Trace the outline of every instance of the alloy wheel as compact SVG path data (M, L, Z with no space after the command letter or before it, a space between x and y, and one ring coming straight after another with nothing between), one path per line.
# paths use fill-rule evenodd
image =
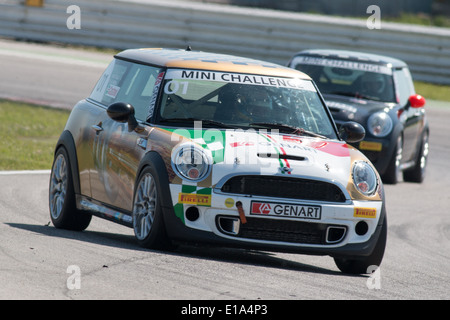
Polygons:
M59 154L54 163L51 176L49 192L50 213L53 219L58 219L61 214L66 196L68 179L67 164L65 158L62 154Z
M145 173L139 182L136 193L135 198L133 212L133 225L135 233L137 239L142 240L148 237L153 227L156 213L157 199L157 190L154 178L150 173Z
M403 154L403 141L402 136L399 136L398 140L397 141L397 146L395 160L395 170L396 180L398 181L401 177L401 165Z
M425 135L423 143L422 149L423 148L420 160L420 167L422 171L422 173L423 175L426 168L429 151L429 143L428 134Z

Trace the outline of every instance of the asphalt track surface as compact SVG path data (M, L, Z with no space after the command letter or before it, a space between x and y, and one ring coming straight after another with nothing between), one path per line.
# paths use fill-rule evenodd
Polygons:
M183 246L171 253L141 249L136 243L131 229L95 217L85 232L73 232L54 228L50 222L48 207L48 171L28 172L0 172L0 299L189 299L212 300L271 299L282 300L325 299L347 300L352 299L450 299L450 173L448 169L450 156L450 136L448 130L450 107L446 103L430 102L427 107L431 129L429 165L425 182L420 184L402 182L395 186L386 186L388 221L388 241L384 260L376 276L353 276L342 274L336 267L332 258L325 256L313 256L197 246ZM0 96L50 104L68 108L81 98L87 96L111 57L101 54L29 44L0 41L0 70L7 70L0 73Z

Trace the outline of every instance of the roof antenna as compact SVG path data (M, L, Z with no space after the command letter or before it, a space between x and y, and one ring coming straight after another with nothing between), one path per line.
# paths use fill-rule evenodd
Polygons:
M187 51L191 51L192 50L191 46L188 45L186 49L184 50Z

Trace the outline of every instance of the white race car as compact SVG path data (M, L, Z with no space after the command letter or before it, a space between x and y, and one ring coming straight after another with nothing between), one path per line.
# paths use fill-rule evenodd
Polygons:
M184 50L152 49L134 49L117 54L98 82L90 96L76 105L57 144L50 182L50 214L55 227L79 230L87 228L93 214L133 228L139 244L148 248L165 249L178 242L203 242L224 246L333 256L340 271L351 273L365 273L380 265L385 249L387 228L383 186L377 171L365 156L347 143L364 139L364 128L353 122L343 123L338 133L331 115L313 81L299 71L270 63L232 56Z

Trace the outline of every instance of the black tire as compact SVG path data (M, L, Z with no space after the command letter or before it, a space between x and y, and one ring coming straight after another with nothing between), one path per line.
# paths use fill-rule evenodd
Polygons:
M132 215L133 221L133 227L136 238L140 246L151 249L162 250L171 250L173 246L167 234L163 218L163 213L161 203L161 194L156 171L152 166L146 166L142 171L136 181Z
M383 174L382 179L383 183L389 184L393 184L394 185L398 183L401 172L400 167L403 149L403 140L401 135L399 135L391 158L388 166L385 173Z
M370 273L374 270L368 267L373 266L380 266L383 258L386 245L387 237L387 222L385 216L384 219L380 235L376 245L373 251L369 256L365 257L345 258L334 258L335 262L337 266L343 273L352 274L363 274Z
M49 203L50 217L53 225L57 228L79 231L85 230L89 226L92 216L92 215L82 211L77 210L76 206L75 197L72 174L69 157L65 148L64 147L60 147L55 154L50 177L49 186Z
M429 133L425 132L423 136L420 148L417 157L415 165L412 169L405 170L403 173L403 179L407 182L411 182L422 183L425 177L428 160L429 146Z

